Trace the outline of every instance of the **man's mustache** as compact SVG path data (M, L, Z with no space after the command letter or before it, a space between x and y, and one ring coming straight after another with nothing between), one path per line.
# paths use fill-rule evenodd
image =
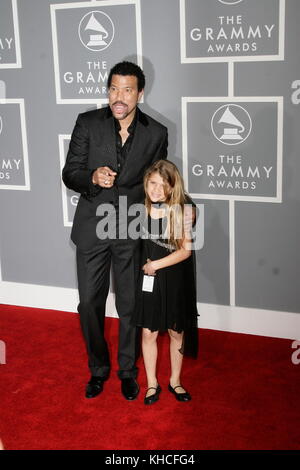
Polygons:
M126 104L120 101L117 101L113 103L113 106L118 105L128 106Z

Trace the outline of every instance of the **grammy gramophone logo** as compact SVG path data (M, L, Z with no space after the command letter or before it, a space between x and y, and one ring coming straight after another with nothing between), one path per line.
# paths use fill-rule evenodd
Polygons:
M252 121L250 116L246 109L239 105L235 104L225 104L218 108L213 115L211 121L211 127L213 134L217 140L226 145L236 145L245 141L251 133L252 125Z
M234 5L239 3L244 0L219 0L219 2L227 5Z
M114 25L110 17L105 13L101 11L92 11L84 15L79 24L78 32L81 43L88 49L92 51L101 51L107 48L112 43L114 36Z

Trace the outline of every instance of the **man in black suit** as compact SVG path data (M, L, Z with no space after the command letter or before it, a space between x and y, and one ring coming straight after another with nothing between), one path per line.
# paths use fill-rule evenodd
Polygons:
M86 112L79 115L73 132L65 166L62 175L65 186L81 194L75 214L71 238L77 248L77 271L80 302L78 308L83 333L88 353L91 376L86 389L86 398L93 398L103 391L103 383L108 377L110 369L109 353L104 334L105 305L109 289L110 267L112 262L115 284L116 306L119 317L118 375L121 380L121 390L125 398L129 400L135 399L138 393L136 358L136 330L130 323L134 307L136 284L139 268L139 240L134 240L120 232L122 224L117 224L117 237L103 238L96 228L100 218L96 213L105 204L112 204L118 217L121 202L127 197L127 206L137 203L142 203L144 199L143 184L143 173L154 161L167 158L167 128L142 112L137 105L143 94L145 83L144 73L137 65L130 62L121 62L112 68L108 78L109 106L102 109Z

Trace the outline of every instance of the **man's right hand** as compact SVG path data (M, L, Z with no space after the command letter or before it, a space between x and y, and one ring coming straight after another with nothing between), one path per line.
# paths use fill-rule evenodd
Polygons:
M93 172L92 179L93 184L101 186L103 188L110 188L113 186L115 178L117 174L117 173L113 171L113 170L106 166L104 167L100 167L98 168Z

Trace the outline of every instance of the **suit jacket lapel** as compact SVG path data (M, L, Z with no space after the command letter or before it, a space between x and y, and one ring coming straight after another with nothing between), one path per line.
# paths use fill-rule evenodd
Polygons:
M101 153L105 156L106 165L110 166L112 169L117 170L117 154L116 149L115 128L113 116L109 114L104 116L99 113L99 118L97 121L95 131L95 138L98 144L101 149ZM107 112L109 113L109 109Z

